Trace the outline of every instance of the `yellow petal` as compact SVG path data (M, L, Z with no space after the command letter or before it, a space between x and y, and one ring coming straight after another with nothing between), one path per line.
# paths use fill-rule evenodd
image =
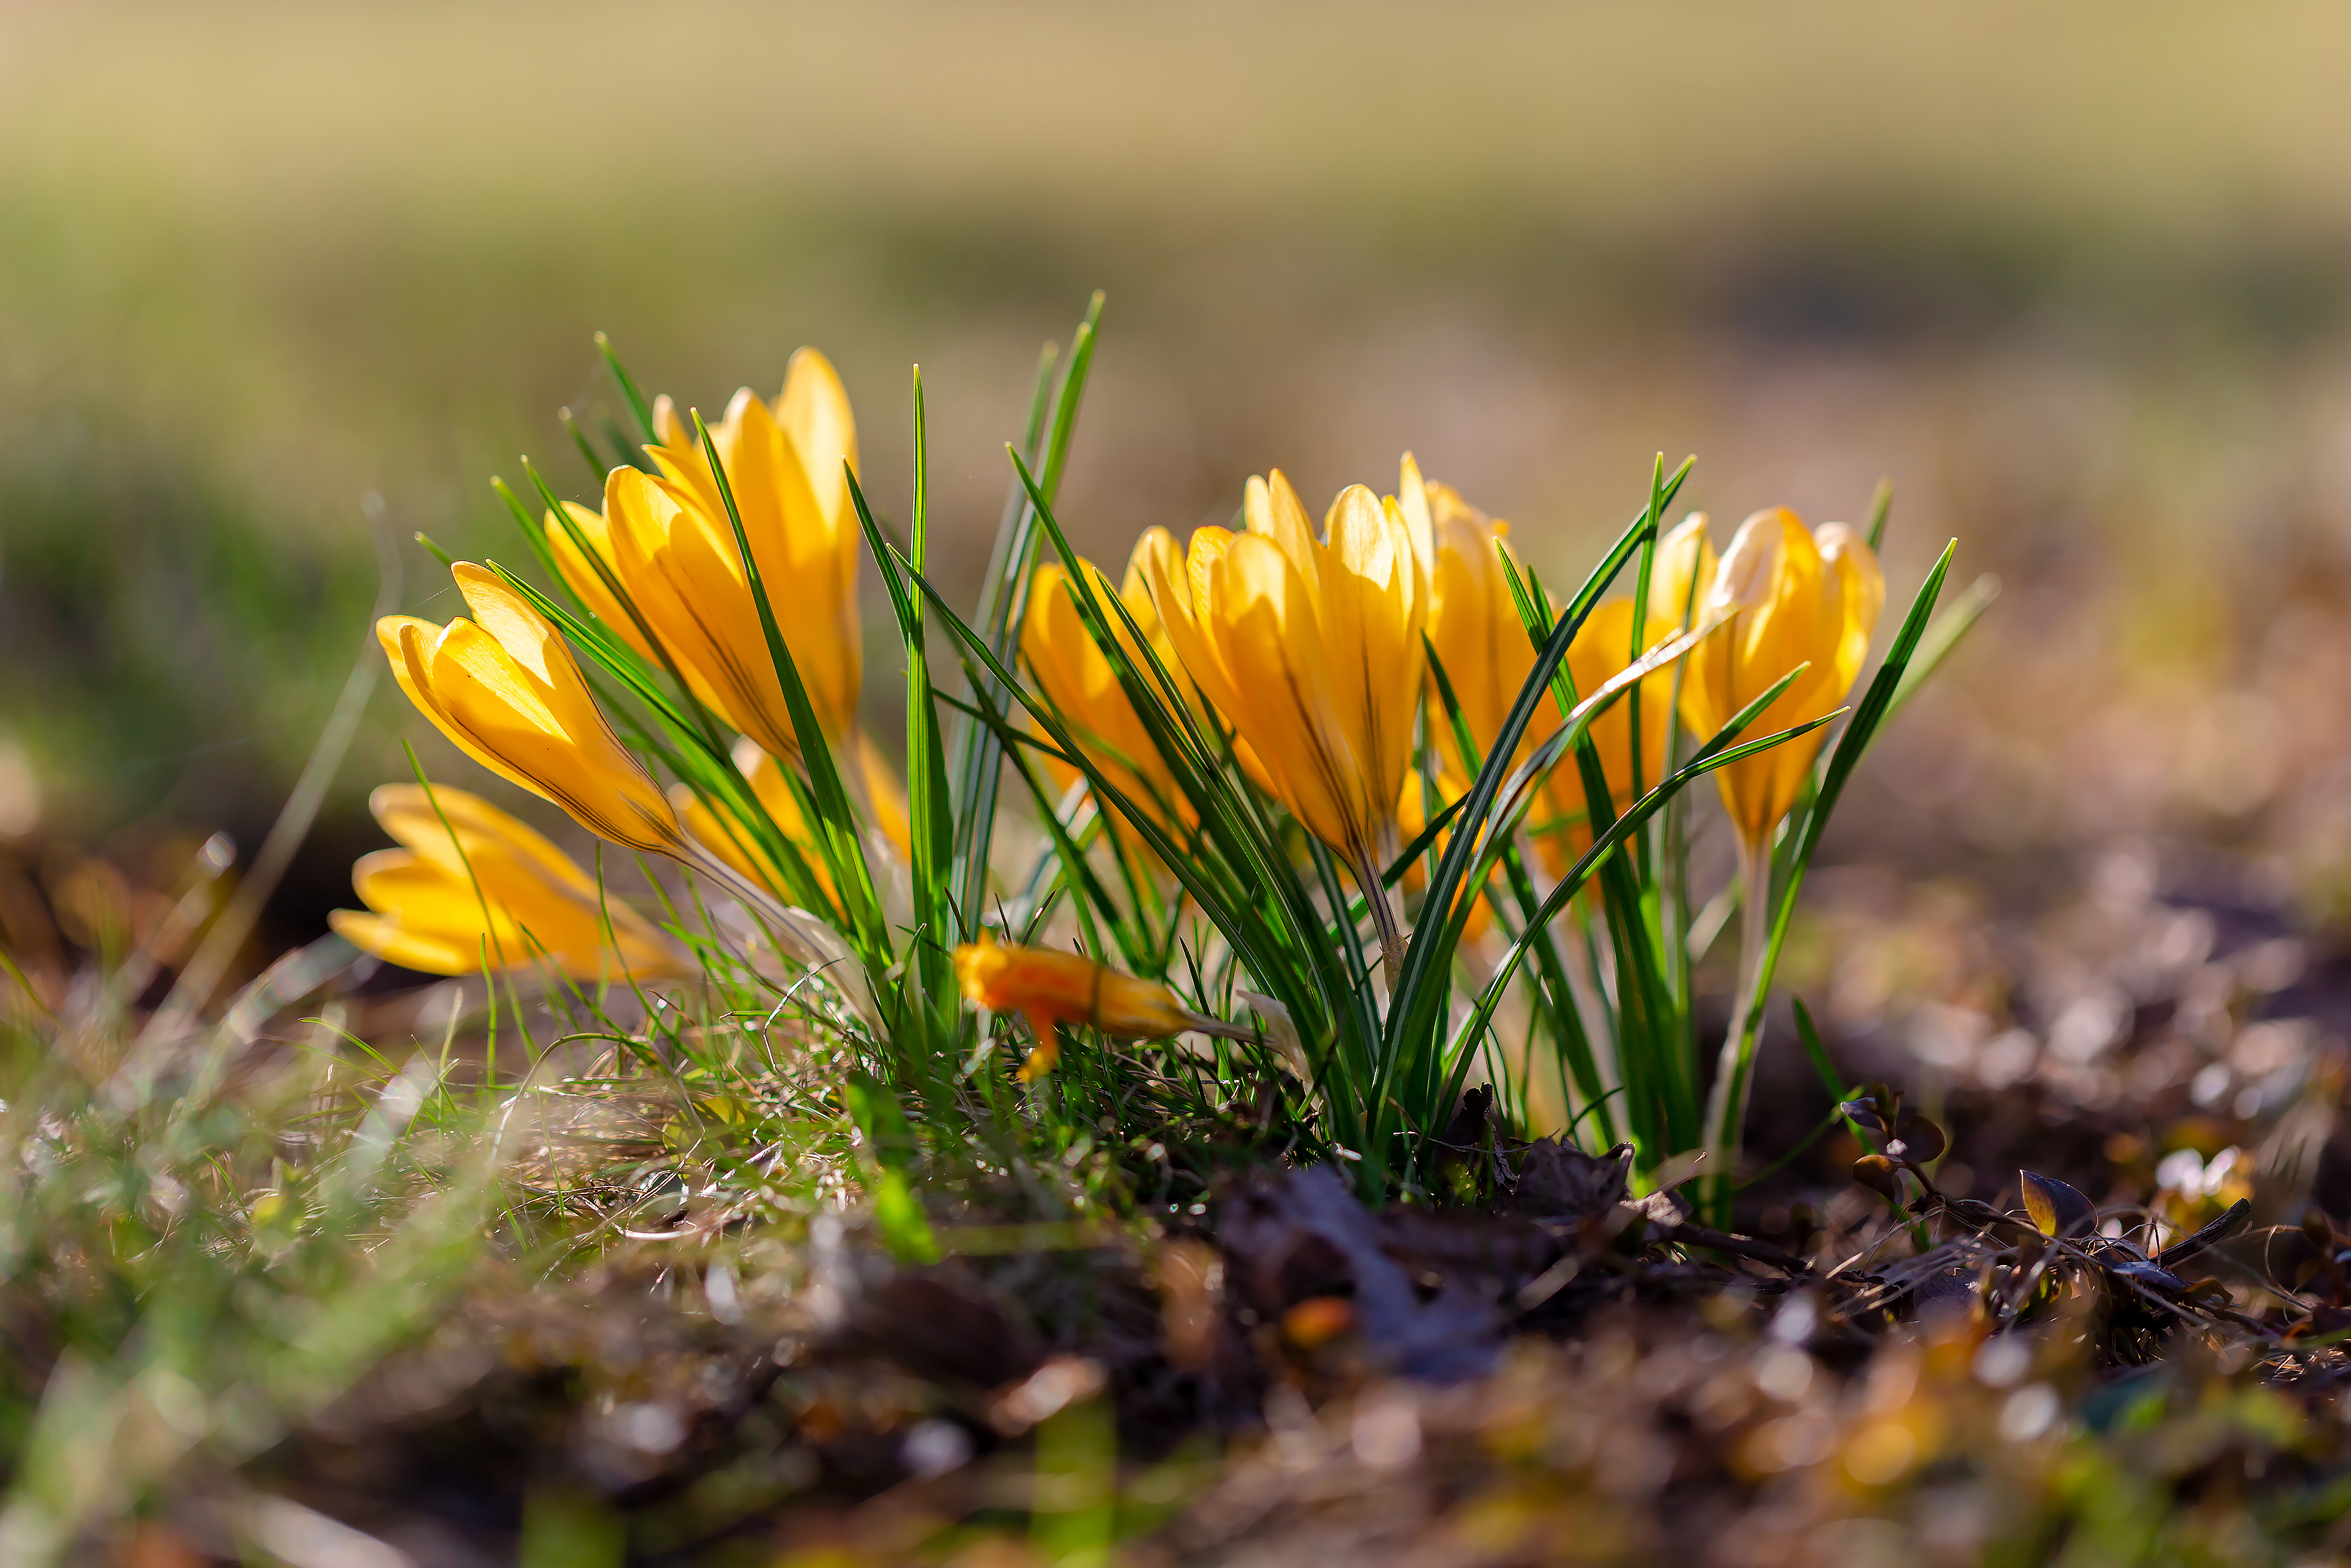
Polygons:
M694 841L755 885L763 887L780 898L789 898L786 882L778 870L769 866L749 831L722 818L685 785L672 785L669 796L685 829Z
M479 842L498 842L547 880L584 898L595 895L593 883L569 857L526 824L470 792L437 784L429 791L416 784L385 784L370 794L370 810L378 821L397 841L456 875L464 873L457 849Z
M1706 594L1709 607L1735 609L1735 618L1693 656L1693 670L1704 673L1697 701L1684 706L1695 729L1709 719L1716 727L1792 669L1807 667L1748 729L1749 739L1825 716L1844 701L1864 664L1883 595L1882 577L1865 545L1839 524L1824 528L1818 538L1786 507L1757 512L1742 525ZM1817 731L1720 770L1717 777L1728 811L1750 843L1761 842L1801 795L1827 735Z
M1535 651L1502 572L1500 528L1468 508L1450 508L1437 532L1437 553L1429 599L1428 636L1451 684L1464 719L1482 754L1490 749L1533 664ZM1555 704L1539 706L1514 757L1515 764L1562 723ZM1456 768L1467 768L1440 706L1430 709L1442 748Z
M778 760L745 737L737 742L734 753L736 765L751 785L754 794L778 831L799 849L807 865L829 899L834 893L832 881ZM721 818L682 785L671 791L689 831L700 842L737 870L788 902L792 895L781 871L768 865L767 853L748 829Z
M400 628L400 644L409 656L410 676L402 683L429 695L428 716L481 760L563 808L591 831L632 848L667 851L681 841L674 813L639 762L620 743L597 708L569 653L554 629L519 595L480 567L460 562L452 573L479 622L454 621L425 648L413 623Z
M398 683L418 710L475 761L528 789L539 793L538 784L472 736L452 716L434 688L432 673L435 653L446 629L413 617L390 616L380 619L377 629Z
M1085 755L1121 794L1166 824L1193 820L1189 810L1112 665L1085 627L1068 576L1060 566L1048 563L1034 573L1023 628L1022 653L1039 685ZM1140 544L1129 566L1126 588L1118 595L1147 638L1165 641L1144 579L1153 552L1162 553L1161 570L1173 546L1164 530L1157 530L1162 544ZM1108 580L1090 563L1083 563L1094 592L1107 608L1112 593ZM1142 664L1140 647L1122 625L1113 631L1130 658ZM1077 770L1057 760L1050 765L1063 789L1081 777ZM1174 663L1172 645L1162 653L1163 661Z
M1270 540L1278 546L1304 580L1311 592L1320 589L1322 547L1315 540L1311 520L1290 481L1280 469L1274 469L1264 480L1252 476L1245 487L1244 514L1249 533Z
M910 809L905 789L894 767L870 737L860 730L853 738L854 760L875 825L903 858L911 861Z
M1424 656L1413 589L1416 569L1402 517L1361 485L1343 490L1329 513L1330 547L1322 580L1323 614L1320 621L1336 707L1358 767L1364 770L1364 792L1381 814L1397 793L1410 748L1412 714L1419 694Z
M615 943L628 967L643 977L681 972L684 967L674 946L638 914L619 903L601 904L582 873L540 839L508 841L500 831L480 832L461 829L464 854L443 859L406 849L375 852L354 863L353 889L381 921L366 927L369 949L405 965L444 973L474 972L486 961L498 969L522 969L546 963L574 977L596 977L613 969L608 950ZM397 929L407 945L398 953L384 945L387 932ZM519 826L494 810L485 821ZM540 852L542 849L558 862L552 878ZM450 846L445 829L439 848Z
M1715 556L1707 533L1707 515L1694 511L1659 541L1652 573L1648 622L1667 629L1683 629L1698 623L1715 570Z
M848 526L851 508L843 468L857 469L858 451L853 418L847 394L831 362L815 348L804 347L796 351L788 367L785 385L774 406L774 415L798 454L817 507L841 530L854 533Z
M1288 556L1270 539L1255 533L1234 539L1216 566L1210 618L1227 670L1249 672L1247 681L1235 681L1228 716L1255 748L1277 785L1277 791L1311 833L1346 852L1357 855L1374 847L1374 822L1393 808L1394 792L1374 806L1367 798L1365 769L1349 744L1347 728L1332 702L1333 683L1306 583Z
M1397 502L1405 523L1412 548L1424 577L1433 572L1437 549L1433 517L1424 480L1413 455L1407 451L1401 458Z
M1632 664L1633 604L1619 599L1596 607L1571 643L1567 660L1577 693L1588 695ZM1591 722L1587 734L1599 758L1610 793L1612 814L1622 814L1632 800L1632 693L1627 692ZM1653 787L1662 775L1667 738L1673 727L1671 669L1645 677L1635 689L1639 694L1643 789ZM1644 653L1672 637L1671 627L1644 625ZM1571 760L1562 770L1573 776L1575 768Z
M820 358L797 357L776 412L746 390L738 392L714 436L747 542L787 647L827 738L841 740L853 725L862 674L862 644L855 588L862 538L849 507L841 462L854 457L854 438L836 379ZM777 724L782 699L756 608L746 592L739 606L729 601L707 633L747 666L753 654L767 673L730 675L713 656L701 659L703 674L713 686L772 711L742 727L771 749L797 752L788 720ZM666 524L674 549L702 550L723 559L725 576L747 583L735 535L705 460L698 452L664 448L653 451L674 500L696 515L699 528ZM811 460L800 449L801 435L813 444L840 443ZM776 688L774 698L737 690L745 680ZM702 578L716 569L704 559L692 575ZM689 593L685 606L702 608ZM800 436L787 426L797 420Z
M569 531L551 511L545 517L543 530L560 573L592 614L641 655L653 661L656 656L627 609L613 593L604 573L618 574L605 515L567 501L565 511L603 566L602 572L580 549ZM623 467L614 473L634 473L633 469Z
M1826 572L1836 587L1840 628L1835 662L1839 699L1850 693L1866 662L1869 644L1886 597L1882 568L1865 540L1845 524L1825 524L1814 536Z
M478 973L482 966L481 948L467 949L444 938L430 938L402 928L397 921L371 913L335 909L328 916L330 929L358 948L389 963L426 973L450 977Z
M1215 640L1207 632L1206 619L1213 593L1208 579L1235 537L1221 528L1205 527L1195 532L1178 571L1171 552L1151 554L1143 562L1163 627L1186 674L1210 706L1230 718L1238 704Z
M793 732L780 686L730 529L722 540L717 525L678 488L633 470L615 469L608 481L607 509L619 570L639 611L698 699L770 750L791 750Z
M855 463L855 437L845 394L829 362L810 349L795 353L774 412L754 400L740 404L741 446L730 472L740 502L756 501L761 522L755 528L750 510L743 517L777 620L828 738L841 739L853 723L862 663L855 585L863 540L851 507L843 462Z

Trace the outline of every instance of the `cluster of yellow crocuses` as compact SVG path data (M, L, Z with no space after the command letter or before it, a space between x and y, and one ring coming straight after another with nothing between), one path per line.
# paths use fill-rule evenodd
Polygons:
M1434 650L1481 761L1533 667L1536 651L1508 584L1509 523L1488 517L1447 486L1425 480L1407 454L1394 497L1352 486L1330 505L1319 535L1283 474L1247 482L1243 532L1204 526L1181 550L1165 529L1151 528L1136 544L1119 595L1163 658L1230 728L1241 767L1371 886L1404 824L1417 828L1429 810L1409 765L1424 715L1447 800L1467 789L1471 768L1448 718L1427 694L1424 648ZM1791 511L1776 507L1750 517L1719 561L1703 515L1693 515L1659 542L1637 650L1630 600L1599 605L1573 639L1566 660L1575 690L1588 695L1629 669L1636 657L1698 626L1716 626L1688 655L1679 681L1679 719L1705 737L1793 669L1805 670L1749 727L1750 739L1820 717L1843 703L1863 666L1885 590L1869 546L1843 524L1811 530ZM1063 572L1047 566L1030 600L1023 651L1038 683L1096 765L1132 799L1183 815L1176 780L1079 618ZM1662 777L1677 711L1675 672L1667 667L1639 679L1640 712L1620 701L1589 726L1615 810ZM1744 842L1760 845L1795 802L1826 736L1819 729L1719 772L1723 800ZM1532 829L1552 869L1588 840L1589 807L1574 768L1552 771ZM1522 761L1562 725L1556 705L1544 705L1520 738L1512 761Z
M721 468L716 473L665 398L655 408L654 474L624 465L608 476L601 512L572 505L543 524L558 569L600 622L649 662L674 674L695 700L744 737L738 764L787 831L799 826L777 758L798 758L795 730L719 484L726 481L769 606L827 741L854 756L876 825L903 841L904 810L894 782L855 723L862 663L855 591L861 538L847 488L857 460L853 420L836 372L820 353L801 350L772 405L745 391L710 434ZM401 685L420 711L475 761L553 803L605 841L687 862L760 901L794 958L828 967L865 1016L876 1015L839 935L778 897L778 880L689 796L684 813L612 731L557 627L497 571L460 561L452 575L472 614L440 626L408 616L387 616L377 628ZM532 922L555 906L508 882L470 878L470 940L449 940L463 906L448 899L413 913L363 874L360 891L373 915L345 915L343 934L377 955L438 973L525 967L556 947ZM546 872L554 887L580 873L566 860L522 853L507 859ZM643 955L622 944L601 969L643 974ZM500 813L471 817L476 833L525 831ZM443 941L402 944L401 932L431 924ZM462 833L443 832L460 859L472 858ZM490 942L520 928L531 940Z
M1380 868L1431 808L1412 762L1426 737L1441 796L1464 790L1474 768L1436 701L1426 651L1435 650L1479 757L1494 743L1535 659L1507 578L1508 529L1405 459L1395 495L1346 487L1316 524L1281 472L1247 481L1241 529L1203 526L1184 547L1160 528L1139 539L1115 595L1196 714L1217 719L1244 772L1347 866L1365 891L1391 963L1401 940L1379 885ZM772 614L831 748L845 749L872 826L904 844L904 795L859 726L858 528L849 493L857 440L846 393L823 356L802 349L772 402L741 392L705 444L661 399L646 468L614 468L599 511L573 504L543 524L559 572L603 626L737 733L737 762L783 832L808 836L783 770L799 766L796 733L720 486L730 495ZM1784 508L1750 517L1718 559L1698 514L1659 541L1644 615L1621 599L1593 612L1567 653L1573 686L1586 695L1690 627L1714 626L1681 664L1639 679L1639 706L1619 701L1589 731L1616 808L1663 775L1675 718L1705 737L1793 668L1806 670L1749 729L1750 738L1804 723L1840 706L1861 671L1884 593L1870 547L1841 524L1813 530ZM779 911L783 879L687 790L664 791L602 716L559 630L498 573L463 562L453 572L473 616L443 625L391 616L378 629L401 684L418 708L469 755L614 843L688 862ZM680 972L684 949L619 905L590 932L591 883L546 841L467 795L382 790L377 809L409 858L362 862L355 876L371 915L345 914L337 929L384 958L444 974L549 961L567 974ZM1034 575L1020 640L1027 671L1095 768L1176 839L1196 814L1079 614L1067 573L1045 564ZM1720 794L1744 846L1759 849L1800 796L1825 735L1820 729L1719 771ZM1552 869L1588 840L1589 806L1573 766L1554 768L1529 826ZM1019 1009L1002 952L962 963L976 1001ZM791 925L803 962L833 962L846 950L810 916ZM1548 703L1518 744L1521 760L1563 722ZM1188 1019L1169 998L1128 1011Z

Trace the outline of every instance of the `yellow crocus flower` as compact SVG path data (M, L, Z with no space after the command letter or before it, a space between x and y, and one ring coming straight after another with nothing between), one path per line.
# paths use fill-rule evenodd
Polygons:
M586 603L646 658L663 662L637 627L640 617L699 701L769 751L798 756L795 730L732 530L724 515L705 512L678 486L623 465L607 476L603 512L591 530L585 523L585 508L571 508L586 539L600 552L636 612L633 617L617 602L593 564L584 560L564 529L551 517L548 526L559 567Z
M1790 509L1760 510L1744 521L1701 593L1698 621L1727 613L1729 622L1690 653L1682 691L1682 715L1695 734L1709 737L1748 703L1798 664L1810 667L1749 727L1748 738L1759 737L1829 714L1845 700L1865 663L1885 591L1881 570L1868 544L1852 528L1833 522L1813 532ZM1729 816L1750 851L1762 845L1800 796L1826 736L1817 730L1718 771L1720 792Z
M749 833L723 818L684 784L673 785L669 795L694 841L739 873L782 899L789 896L786 881ZM733 749L734 760L777 828L800 850L827 897L837 896L832 878L778 759L746 737L738 737ZM904 791L879 748L861 734L855 757L866 792L875 804L876 826L904 860L911 858L910 831Z
M684 975L692 968L680 948L645 918L622 904L601 899L595 883L577 863L535 831L471 793L453 788L385 784L371 795L370 810L402 848L374 852L354 864L352 884L368 911L337 910L329 916L332 930L369 954L406 967L447 977L479 972L486 960L496 970L528 970L542 963L574 979L595 980L623 970L641 980Z
M1085 1024L1118 1039L1159 1039L1195 1030L1245 1039L1247 1030L1187 1011L1169 988L1104 966L1076 953L999 943L985 931L979 943L958 945L952 957L960 989L967 1001L993 1012L1020 1012L1040 1038L1019 1074L1027 1082L1052 1070L1060 1055L1058 1026L1067 1023Z
M862 645L856 592L862 535L849 493L848 473L857 467L857 442L850 403L832 364L814 348L802 348L792 356L781 392L770 404L743 388L710 431L780 632L828 738L843 737L854 724L862 679ZM673 486L715 525L730 557L735 553L731 527L705 453L665 395L654 406L657 443L646 450ZM778 755L797 754L788 718L771 735L737 724ZM763 667L770 663L756 618L741 661Z
M1039 566L1032 578L1020 648L1040 687L1066 723L1078 745L1119 790L1169 829L1191 823L1196 819L1107 659L1084 625L1068 575L1059 564ZM1146 564L1155 555L1174 556L1175 543L1165 528L1152 528L1136 546L1117 597L1171 673L1179 666L1151 598ZM1098 599L1106 604L1113 596L1108 580L1090 562L1082 562ZM1113 631L1137 665L1145 665L1139 648L1123 625ZM1064 786L1079 778L1078 770L1057 761L1050 766Z
M1144 562L1154 599L1176 654L1199 692L1251 748L1265 782L1311 832L1342 854L1367 888L1376 888L1379 860L1394 845L1396 805L1409 756L1425 660L1421 639L1428 601L1426 563L1397 502L1356 485L1342 492L1330 507L1320 539L1288 478L1277 469L1267 478L1251 477L1245 491L1246 532L1205 526L1194 533L1179 576L1168 552L1155 552Z
M747 879L781 897L789 897L786 881L750 833L721 816L684 784L672 786L671 798L694 841ZM778 760L742 737L734 747L735 762L778 831L802 851L817 880L829 897L834 894L833 882Z
M452 574L475 620L455 619L444 627L410 616L384 616L376 627L399 684L417 707L465 753L493 771L554 803L591 831L627 848L675 854L685 843L671 805L639 760L622 745L593 700L569 648L554 627L528 601L492 573L471 562L459 562Z
M1423 481L1407 455L1403 500L1409 516L1417 491L1428 518L1433 560L1429 639L1451 685L1466 727L1483 755L1492 745L1533 666L1536 650L1515 605L1503 564L1510 525L1470 506L1447 486ZM1565 658L1575 691L1587 696L1633 664L1633 602L1617 599L1596 606L1572 641ZM1545 860L1555 873L1591 840L1581 774L1571 756L1553 767L1531 824ZM1670 640L1681 629L1682 598L1675 584L1687 580L1687 559L1705 544L1700 529L1678 528L1661 547L1643 628L1644 653ZM1614 811L1624 811L1633 796L1632 716L1628 694L1593 719L1586 733L1601 762ZM1653 787L1663 773L1667 738L1673 727L1671 670L1666 668L1640 681L1641 787ZM1559 730L1563 721L1555 702L1538 706L1511 759L1514 767ZM1467 788L1468 768L1448 721L1436 728L1446 766L1438 781L1449 797Z

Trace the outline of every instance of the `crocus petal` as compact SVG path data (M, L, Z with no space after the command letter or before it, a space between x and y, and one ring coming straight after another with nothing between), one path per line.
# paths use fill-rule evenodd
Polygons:
M1267 538L1279 547L1312 591L1319 590L1321 549L1315 540L1310 518L1287 476L1278 467L1263 479L1252 476L1245 486L1244 514L1249 534Z
M423 714L477 761L562 807L590 831L631 848L667 852L683 842L674 814L643 767L611 731L557 631L520 595L479 566L460 562L452 574L477 621L456 620L440 629L410 618L389 618L379 626L401 684Z
M371 792L370 813L400 844L456 874L464 874L459 848L473 841L499 841L547 880L583 897L594 897L594 885L579 866L552 843L526 824L467 791L445 786L427 789L416 784L385 784Z
M605 575L610 572L617 579L617 568L605 515L567 501L564 510L604 570L582 552L569 528L550 510L544 518L544 532L559 570L592 615L644 658L657 662L656 655L625 606L615 597ZM614 473L635 473L635 469L614 469Z
M334 927L365 950L405 967L447 975L549 966L576 979L600 978L623 967L643 978L683 973L687 967L677 947L633 910L600 900L590 879L561 852L517 821L465 791L439 787L429 804L418 786L387 786L371 802L389 829L418 845L364 855L353 867L353 887L371 913L340 912Z
M467 947L445 938L426 936L404 928L399 922L373 913L340 909L331 911L328 917L330 929L358 948L383 961L427 974L454 977L480 972L482 962L480 946Z
M1254 534L1236 538L1216 567L1213 620L1234 693L1228 714L1249 738L1277 784L1278 794L1319 839L1350 852L1371 847L1374 806L1365 799L1364 771L1333 702L1333 681L1307 584L1287 555L1269 538ZM1393 796L1375 809L1382 813L1392 809Z
M808 486L819 509L839 528L846 526L851 509L844 467L853 472L858 466L857 437L850 402L837 372L828 358L813 348L803 347L790 358L782 392L774 403L774 417L792 444L805 472Z
M1790 671L1805 664L1803 673L1750 724L1745 737L1753 738L1827 715L1844 702L1859 675L1883 600L1883 577L1866 544L1842 525L1826 525L1816 537L1792 511L1771 507L1748 517L1724 555L1704 595L1708 613L1729 613L1731 621L1692 653L1682 711L1694 731L1708 736ZM1749 844L1761 843L1800 797L1827 737L1818 730L1717 772L1727 810Z
M820 353L803 348L790 362L783 392L771 406L743 388L710 433L774 616L821 728L830 740L841 741L854 726L863 656L855 588L863 543L848 496L847 472L856 465L855 427L839 378ZM732 528L706 455L672 410L664 419L657 403L656 424L663 440L647 449L680 501L705 519L722 554L737 555ZM736 663L772 664L754 606L750 621L711 629L738 646ZM789 726L768 721L758 728L740 726L771 749L797 754ZM705 669L713 685L726 685L716 670Z
M1123 795L1165 824L1192 821L1190 810L1108 659L1086 629L1066 571L1049 562L1034 573L1023 628L1021 650L1040 688L1082 751ZM1123 603L1147 638L1159 632L1158 618L1143 579L1149 551L1161 546L1148 543L1139 546L1128 570L1128 588L1114 596L1105 577L1090 563L1083 563L1098 600L1107 607L1113 598ZM1113 631L1130 657L1142 664L1140 647L1122 625ZM1079 770L1057 760L1050 765L1064 789L1080 778ZM1159 538L1173 549L1163 529Z

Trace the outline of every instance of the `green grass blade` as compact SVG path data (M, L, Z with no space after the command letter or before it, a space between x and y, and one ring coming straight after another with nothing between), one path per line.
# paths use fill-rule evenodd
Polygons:
M987 726L975 721L960 726L956 744L956 798L962 806L956 819L953 894L966 929L976 929L987 894L995 817L1000 781L995 761L1003 755ZM978 619L999 653L1006 652L1004 617L1008 614L1015 588L1011 578L1027 573L1029 558L1026 493L1017 477L1009 484L987 574ZM1021 448L1033 464L1045 434L1058 345L1049 340L1041 350Z
M958 823L954 895L967 929L977 929L985 895L999 782L997 765L1003 754L994 735L982 727L968 729L957 764L963 814ZM1025 612L1037 538L1034 508L1029 501L1025 481L1018 476L1010 491L991 565L981 616L991 648L1001 662L1010 662ZM1097 290L1071 340L1069 369L1053 404L1050 427L1044 420L1054 361L1050 343L1041 355L1023 448L1033 465L1044 442L1047 481L1042 489L1049 501L1055 497L1089 375L1104 296ZM1000 706L1005 695L998 691L993 698Z
M954 825L938 711L933 690L922 601L899 584L896 592L908 605L903 625L906 671L906 740L913 893L916 923L931 934L918 947L929 999L943 1033L951 1027L957 1009L946 946L963 936L949 897ZM929 519L926 412L919 365L913 375L914 478L909 557L916 572L926 568ZM869 510L861 495L856 500L862 522L874 534Z
M643 443L653 444L659 441L649 405L626 371L606 334L599 330L595 335L596 347L621 390L635 421Z
M569 406L558 410L558 419L601 488L611 467L597 451L573 416Z
M1468 1044L1479 1038L1531 944L1536 942L1604 859L1680 790L1705 774L1777 747L1834 721L1835 713L1741 744L1729 744L1796 677L1792 673L1732 718L1689 762L1663 779L1604 832L1552 890L1521 936L1506 954L1447 1054L1454 1062L1454 1074L1446 1092L1457 1097L1468 1068Z
M872 883L854 812L810 698L784 640L722 461L707 426L697 410L693 420L730 524L771 660L786 699L815 810L808 824L819 839L851 926L846 934L875 977L876 987L893 959L890 937Z
M1552 674L1562 664L1570 643L1620 569L1656 526L1663 504L1669 504L1690 468L1687 462L1660 494L1656 493L1588 579L1540 651L1470 789L1457 831L1430 879L1427 899L1438 909L1450 909L1479 841L1487 830L1502 790L1509 764L1538 706L1551 693ZM1415 942L1408 947L1390 1007L1383 1055L1394 1059L1406 1045L1405 1024L1417 1029L1432 1015L1434 993L1447 988L1452 945Z
M1874 555L1880 550L1893 497L1893 487L1889 478L1881 477L1874 491L1865 534L1867 542Z
M1249 822L1218 814L1227 804L1180 771L1185 759L1172 758L1189 799L1208 802L1199 837L1181 843L1093 765L1051 709L1014 677L980 634L964 623L921 574L908 574L963 649L976 691L990 679L1014 698L1062 756L1083 773L1098 802L1118 811L1181 885L1265 989L1290 1011L1305 1040L1320 1085L1325 1073L1343 1072L1357 1085L1369 1078L1360 1028L1332 1033L1338 1010L1352 1004L1344 976L1322 933L1320 919L1290 869L1264 844L1251 841ZM1335 1092L1328 1096L1338 1136L1360 1138L1359 1101ZM1078 599L1088 614L1100 613L1087 593Z
M1978 577L1928 626L1889 704L1886 717L1887 721L1903 710L1922 685L1938 670L2000 594L2001 584L1997 575L1986 574Z
M1804 877L1842 789L1881 726L1922 639L1957 546L1952 539L1921 585L1886 657L1833 752L1814 800L1801 826L1759 968L1753 1000L1740 1024L1728 1082L1718 1098L1720 1113L1709 1132L1712 1146L1733 1150L1743 1116L1762 1017ZM1719 1202L1727 1201L1729 1171L1716 1172Z

